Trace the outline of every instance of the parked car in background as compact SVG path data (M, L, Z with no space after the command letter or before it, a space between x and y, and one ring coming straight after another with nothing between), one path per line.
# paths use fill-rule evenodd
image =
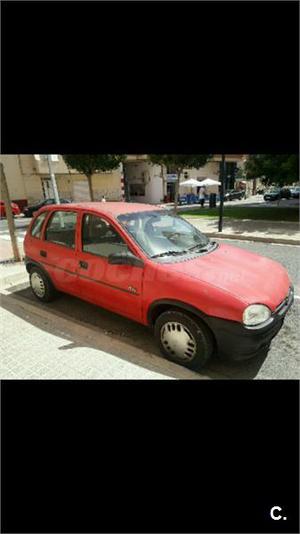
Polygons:
M286 187L284 187L280 189L280 196L281 198L290 199L291 197L291 193L290 188Z
M294 187L290 187L291 197L292 198L297 198L295 199L299 198L300 192L300 186L296 186Z
M281 198L280 193L280 188L277 188L273 187L266 191L263 198L264 198L265 201L275 201L280 199Z
M265 189L264 188L260 188L256 190L256 194L263 195L265 193Z
M23 213L25 217L32 217L34 213L34 212L38 211L42 207L55 204L55 199L51 198L47 199L45 199L38 201L31 205L27 206L23 209ZM72 202L70 200L61 198L60 201L63 205L64 204Z
M272 187L265 193L263 197L265 201L274 201L282 199L282 198L289 199L291 198L291 192L289 188L285 187L280 188L278 187Z
M277 262L237 247L212 241L191 224L161 207L136 203L110 202L92 202L44 207L34 216L24 240L25 262L33 295L42 302L51 301L59 291L68 293L149 327L153 330L162 353L169 359L192 369L197 369L204 365L213 354L239 360L266 354L272 340L282 327L285 316L293 301L293 289L287 270Z
M13 216L20 215L21 213L21 211L17 203L11 202L11 205ZM1 200L0 203L0 217L2 218L6 217L6 213L4 201Z
M224 200L227 201L227 200L231 201L237 199L241 200L242 199L245 197L245 191L238 191L233 189L228 191L227 191L224 196Z

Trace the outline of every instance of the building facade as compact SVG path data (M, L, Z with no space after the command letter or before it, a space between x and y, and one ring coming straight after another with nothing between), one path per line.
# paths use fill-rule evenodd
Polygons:
M154 204L166 201L173 202L175 194L175 182L177 178L174 174L174 169L154 165L150 163L147 155L129 155L124 166L124 173L129 187L130 199L139 202L152 203ZM180 178L181 182L192 178L200 181L206 178L210 178L219 181L220 179L222 155L214 155L212 159L204 166L198 169L184 169ZM243 167L247 156L239 154L237 155L226 155L226 176L225 189L234 189L236 185L236 175L238 170ZM190 192L190 188L180 186L180 193ZM210 192L217 192L217 187L213 190Z
M51 182L47 157L42 155L1 155L0 160L3 164L11 199L22 207L29 204L44 198L52 198L54 195ZM68 169L61 155L51 155L51 165L55 175L59 194L61 198L77 201L88 199L88 191L87 180L85 176L72 169ZM95 200L101 200L104 195L107 200L113 200L117 201L123 199L123 170L121 165L117 170L107 172L94 174L92 180Z
M159 165L153 165L149 160L148 155L128 155L124 164L114 171L93 174L92 181L95 200L101 200L104 195L107 200L119 201L124 199L124 176L131 201L158 204L164 202L172 202L174 198L176 177L173 170ZM50 198L54 196L50 177L47 156L41 155L0 155L0 161L3 163L9 189L11 200L19 204L21 208L29 204L44 198ZM51 165L55 176L60 197L75 201L89 200L88 186L86 177L74 170L67 167L61 155L51 155ZM219 181L221 168L221 155L215 155L204 167L197 169L184 169L180 178L181 181L192 178L199 180L210 178ZM233 189L236 184L236 173L244 164L246 156L242 155L226 155L226 178L225 189ZM182 186L179 191L183 194L191 190Z

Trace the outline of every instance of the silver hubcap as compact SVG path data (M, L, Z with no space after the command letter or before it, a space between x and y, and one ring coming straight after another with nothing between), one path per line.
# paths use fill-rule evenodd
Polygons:
M44 282L42 278L38 273L34 272L31 276L31 286L34 292L38 297L42 298L45 294L45 286Z
M161 329L161 341L165 349L171 356L176 357L182 360L187 361L191 361L194 357L196 353L196 342L194 337L186 326L180 323L176 322L167 322Z

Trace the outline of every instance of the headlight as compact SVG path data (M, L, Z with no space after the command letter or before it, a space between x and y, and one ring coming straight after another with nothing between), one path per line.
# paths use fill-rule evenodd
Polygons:
M249 305L244 311L243 314L243 321L244 325L249 326L255 326L260 324L263 323L269 319L271 315L271 311L267 306L260 304Z

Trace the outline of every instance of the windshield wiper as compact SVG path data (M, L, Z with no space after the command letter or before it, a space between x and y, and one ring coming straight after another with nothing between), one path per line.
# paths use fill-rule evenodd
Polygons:
M204 245L204 246L200 244L194 246L189 248L189 251L191 251L195 249L199 248L199 252L203 252L207 251L215 245L216 243L215 241L211 241Z
M170 250L158 254L152 255L151 258L154 258L172 255L172 256L185 254L189 251L185 250L180 251L174 250Z

